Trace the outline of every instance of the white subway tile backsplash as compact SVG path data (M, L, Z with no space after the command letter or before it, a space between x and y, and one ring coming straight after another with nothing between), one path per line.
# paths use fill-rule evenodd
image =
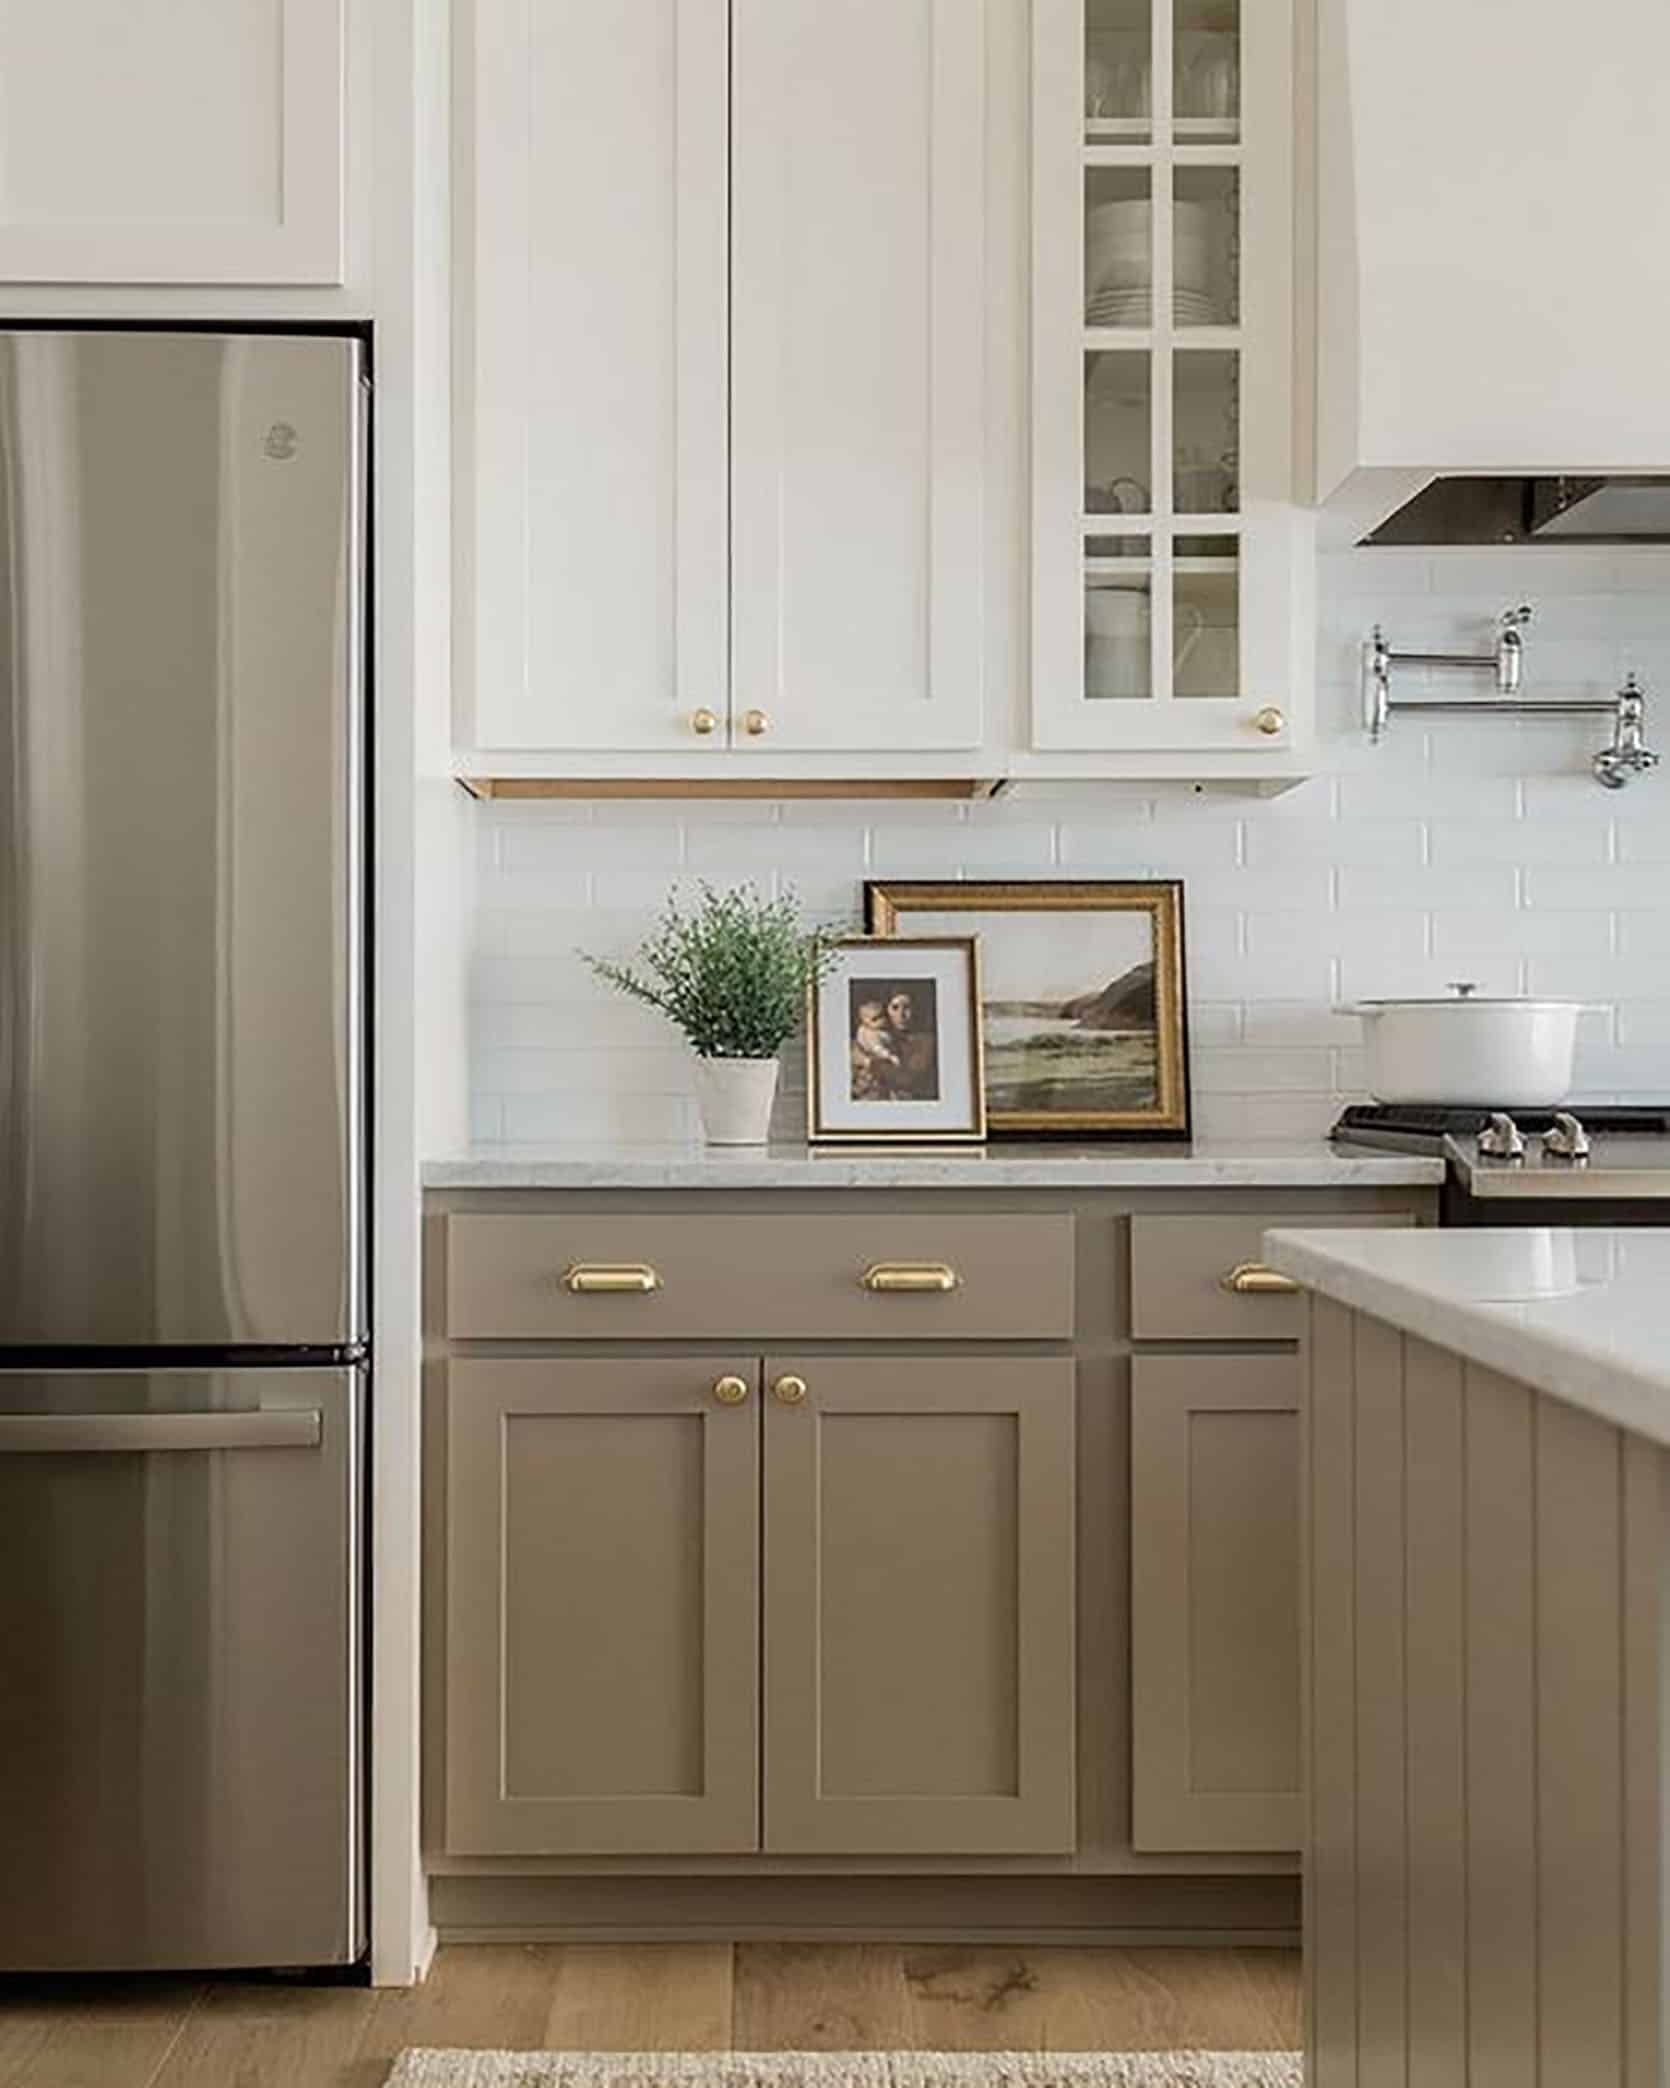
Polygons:
M1604 947L1610 947L1606 923L1597 927L1595 914L1541 909L1498 910L1457 908L1438 911L1431 916L1431 945L1435 955L1447 958L1481 952L1555 956L1567 950L1592 948L1598 934Z
M1627 865L1663 866L1663 885L1666 906L1670 908L1670 819L1661 818L1657 820L1636 819L1619 821L1617 827L1617 860Z
M1249 823L1246 834L1246 860L1252 867L1261 868L1297 863L1373 866L1388 872L1419 865L1423 858L1423 828L1416 819L1357 819L1295 820Z
M1287 1093L1328 1093L1332 1091L1332 1065L1329 1052L1319 1049L1283 1051L1245 1048L1196 1050L1192 1055L1192 1074L1196 1092L1206 1094Z
M1590 869L1533 868L1526 873L1525 896L1527 905L1624 912L1660 912L1670 903L1670 878L1663 869L1624 865Z
M1331 1005L1302 1002L1273 1002L1247 1006L1243 1019L1243 1038L1249 1046L1291 1049L1305 1047L1350 1047L1357 1043L1361 1029L1355 1017L1337 1012Z
M1575 821L1479 819L1450 818L1431 823L1429 846L1430 861L1437 867L1492 865L1581 866L1607 863L1610 847L1610 826L1598 821L1586 824Z
M1424 961L1428 948L1425 916L1419 912L1373 911L1338 910L1299 914L1249 913L1246 918L1246 946L1254 957L1274 956L1291 949L1305 948L1341 957L1369 950L1385 960Z
M1507 867L1446 868L1437 866L1418 869L1347 864L1338 871L1337 898L1342 907L1369 912L1417 909L1431 914L1458 908L1505 912L1517 905L1518 873Z
M1181 818L1171 816L1129 829L1103 828L1078 823L1064 824L1060 831L1060 860L1064 874L1106 877L1145 875L1173 876L1232 869L1238 861L1240 830L1237 824L1227 822L1192 824Z
M1527 596L1538 606L1526 649L1528 695L1606 694L1628 666L1648 673L1657 719L1670 718L1670 555L1634 549L1509 554L1349 551L1321 561L1318 709L1328 738L1322 774L1271 800L1185 786L1126 785L992 802L548 802L481 805L473 990L474 1134L479 1140L684 1139L697 1131L689 1068L680 1041L657 1015L602 986L576 954L627 955L672 889L687 899L701 882L795 889L810 916L831 927L857 926L863 877L1181 877L1185 882L1197 1130L1208 1137L1320 1136L1364 1080L1357 1023L1335 1001L1444 989L1456 977L1476 978L1483 991L1571 994L1597 1004L1580 1032L1579 1077L1585 1095L1670 1093L1670 772L1613 795L1597 790L1588 770L1605 722L1399 717L1379 748L1361 730L1360 647L1377 620L1400 648L1482 649L1500 609ZM804 1063L797 1049L787 1055L778 1123L791 1136L803 1112ZM1408 681L1413 696L1483 695L1489 684L1437 673Z
M857 819L851 827L801 826L785 822L765 824L708 824L691 808L686 808L687 843L685 858L690 867L712 880L740 881L777 873L792 879L801 871L826 871L839 865L859 874L864 866L867 830Z
M872 832L869 859L870 874L935 878L945 875L947 852L954 851L959 872L966 875L1036 875L1052 866L1055 858L1055 830L1051 824L1010 822L985 828L965 826L952 830L930 825L881 827Z
M1618 1011L1617 1026L1617 1042L1626 1048L1655 1047L1670 1049L1670 996L1660 998L1646 998L1625 1003Z
M608 823L571 824L542 822L524 829L506 825L501 831L498 859L501 868L512 871L602 871L616 866L634 869L676 870L684 860L685 828L664 813L655 823L624 821L612 817Z

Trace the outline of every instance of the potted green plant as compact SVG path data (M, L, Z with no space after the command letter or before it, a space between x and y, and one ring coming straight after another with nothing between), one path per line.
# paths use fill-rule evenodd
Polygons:
M748 884L721 893L703 884L693 910L684 911L673 896L640 946L635 964L621 964L580 953L593 972L616 988L662 1013L682 1031L696 1055L696 1085L705 1138L714 1145L755 1145L767 1143L782 1046L800 1028L811 987L832 959L822 935L804 928L793 893L767 900Z

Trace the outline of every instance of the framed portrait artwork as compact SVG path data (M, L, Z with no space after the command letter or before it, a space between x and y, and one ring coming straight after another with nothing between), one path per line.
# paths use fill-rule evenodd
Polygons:
M812 1142L977 1141L986 1135L978 947L972 934L905 938L843 938L830 945L833 961L814 989L808 1024L808 1136Z
M877 880L866 884L866 926L879 937L976 933L980 938L987 1121L992 1135L1184 1140L1189 1136L1189 1090L1184 968L1183 887L1179 881L1100 881L940 882Z

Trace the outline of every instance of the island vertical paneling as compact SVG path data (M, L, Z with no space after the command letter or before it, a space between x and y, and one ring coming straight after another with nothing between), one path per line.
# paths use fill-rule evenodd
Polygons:
M1423 2088L1508 2088L1527 2081L1641 2088L1660 2079L1662 1804L1659 1761L1666 1516L1661 1451L1636 1436L1321 1298L1311 1306L1304 1472L1309 1855L1306 1907L1309 2078L1316 2088L1368 2088L1418 2079Z

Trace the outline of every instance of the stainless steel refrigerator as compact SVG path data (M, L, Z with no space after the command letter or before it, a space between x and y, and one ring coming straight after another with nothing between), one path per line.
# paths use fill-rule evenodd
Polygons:
M366 386L359 343L327 336L24 330L0 334L0 1525L0 1969L343 1965L362 1954L365 1928L361 1655L367 1261L364 656Z

